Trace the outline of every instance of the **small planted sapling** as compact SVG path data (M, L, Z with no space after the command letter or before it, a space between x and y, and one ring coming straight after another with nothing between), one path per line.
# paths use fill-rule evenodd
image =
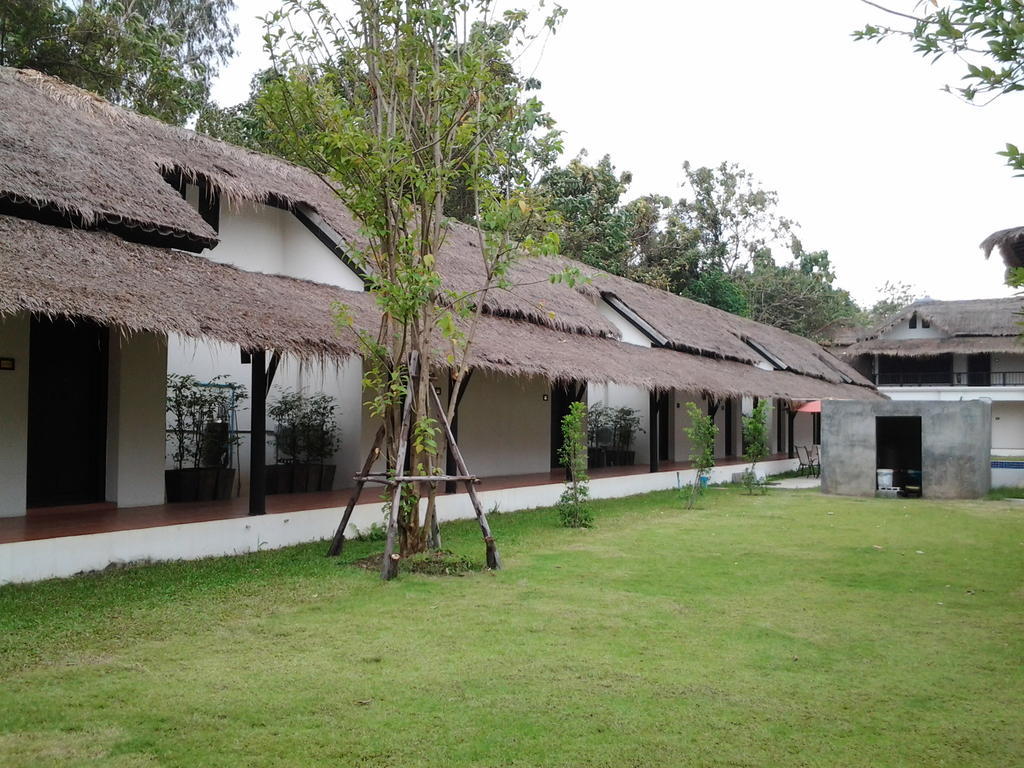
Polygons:
M688 402L685 406L692 425L683 429L690 442L689 459L696 471L694 481L687 499L686 508L691 510L704 487L706 480L710 476L710 471L715 465L715 443L719 431L711 416L705 413L693 402Z
M744 459L751 465L743 472L743 483L750 495L755 487L759 487L764 494L766 486L758 477L756 470L756 464L768 454L768 430L767 413L768 401L760 400L753 408L752 412L742 417L742 430L744 450Z
M566 527L590 527L592 523L592 515L589 504L589 490L587 470L586 418L587 412L586 404L574 401L570 406L569 412L562 418L562 428L563 442L559 452L559 458L568 471L569 481L557 504L561 524Z

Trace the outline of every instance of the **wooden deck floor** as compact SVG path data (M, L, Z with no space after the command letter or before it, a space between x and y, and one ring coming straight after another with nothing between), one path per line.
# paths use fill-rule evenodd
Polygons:
M248 497L241 497L222 501L180 503L120 509L109 503L85 506L31 510L25 516L0 518L0 544L13 542L139 529L248 516ZM280 514L312 509L322 509L346 506L350 495L349 489L327 492L267 496L267 514ZM478 486L479 490L500 490L564 482L564 470L558 469L549 472L482 478ZM590 470L591 479L636 475L650 472L647 464L623 467L610 467ZM659 470L664 472L691 469L688 462L662 462ZM718 459L718 467L742 463L742 458ZM366 489L362 501L372 501L374 490ZM768 461L788 458L780 454L764 459Z

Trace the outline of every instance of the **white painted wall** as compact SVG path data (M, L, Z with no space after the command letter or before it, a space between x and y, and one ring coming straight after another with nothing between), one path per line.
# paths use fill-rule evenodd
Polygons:
M619 331L623 342L640 346L651 347L653 343L621 314L603 299L597 298L596 305L601 314Z
M362 426L361 361L355 358L338 365L305 364L286 356L278 367L268 401L272 401L286 388L304 391L308 394L326 393L337 399L336 417L340 432L341 445L333 460L337 467L334 488L346 488L352 485L352 477L364 457L360 452ZM227 375L231 381L250 387L252 366L241 362L240 350L235 346L198 342L172 334L168 344L168 371L176 373L193 375L200 381L209 381L217 375ZM241 432L239 477L242 496L248 493L248 465L252 441L248 432L251 422L250 401L244 401L238 412L238 428ZM276 461L270 435L263 444L268 464ZM268 433L272 433L276 425L268 416L267 425ZM169 450L165 467L171 468Z
M164 446L167 345L165 337L144 332L123 338L112 330L109 348L106 498L121 507L133 507L164 503Z
M641 421L641 432L636 435L632 448L636 453L635 464L645 464L650 462L649 438L650 420L650 403L649 392L645 389L620 385L612 383L588 383L587 400L589 406L603 405L614 408L629 407L637 411Z
M248 271L283 275L338 286L349 290L362 291L364 286L358 275L352 271L290 212L272 206L243 202L221 205L219 225L219 244L203 252L203 256L219 263L229 264ZM189 200L195 205L194 187L189 186Z
M947 334L936 328L921 328L921 319L919 316L918 321L918 327L914 329L909 328L909 320L905 320L901 323L881 334L880 338L893 340L906 339L927 339L946 338Z
M459 447L471 472L479 476L513 475L548 471L550 467L551 417L551 403L548 397L550 386L546 380L536 377L522 378L485 374L477 370L469 382L459 410Z
M30 314L20 313L11 316L0 317L0 357L13 357L15 361L15 371L0 371L0 517L24 516L26 507L27 447L28 419Z
M1019 455L1024 454L1024 402L992 402L992 455Z

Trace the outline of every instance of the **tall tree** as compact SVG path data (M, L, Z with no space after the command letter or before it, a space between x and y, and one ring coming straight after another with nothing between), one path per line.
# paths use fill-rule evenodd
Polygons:
M835 276L827 251L806 252L799 239L794 236L791 245L792 261L779 266L770 256L755 257L752 269L736 274L737 282L745 298L751 318L809 338L817 339L828 326L838 321L854 321L859 317L860 309L847 291L834 287Z
M211 82L218 70L234 53L233 42L238 29L228 21L235 0L6 0L0 6L0 65L35 69L97 93L112 102L175 124L184 124L208 101Z
M266 41L275 71L261 104L282 146L325 179L360 221L367 244L353 255L365 270L383 318L376 334L360 332L369 410L384 426L384 450L392 477L404 474L407 443L413 476L435 476L441 471L439 425L430 404L435 395L428 374L443 367L455 371L447 415L451 418L466 371L475 328L489 290L510 286L508 268L525 254L557 251L557 235L544 232L542 212L524 178L505 179L518 171L511 157L533 124L524 114L535 108L520 77L510 78L508 66L535 37L525 11L497 12L495 0L357 0L351 19L340 20L319 0L286 0L282 9L266 18ZM461 294L445 289L434 264L448 234L444 213L451 190L463 186L472 192L473 216L483 275L480 284ZM388 551L397 537L403 556L427 549L436 523L435 482L397 481L388 533ZM543 27L553 31L563 13L556 5ZM394 576L393 564L386 558L381 575ZM490 34L493 24L504 24L505 34ZM345 307L339 307L339 322L350 322Z

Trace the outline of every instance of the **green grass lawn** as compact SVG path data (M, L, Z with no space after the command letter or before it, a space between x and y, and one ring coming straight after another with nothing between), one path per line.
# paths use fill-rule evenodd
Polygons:
M0 766L228 766L1012 766L1024 763L1024 509L1011 503L844 499L777 490L752 498L728 489L708 491L702 509L686 512L671 491L595 504L596 529L564 530L550 509L492 518L506 570L453 577L406 575L391 584L348 563L381 547L365 541L350 545L343 564L322 558L322 543L237 558L150 566L37 585L0 587ZM483 548L471 523L445 526L446 546L482 562Z

